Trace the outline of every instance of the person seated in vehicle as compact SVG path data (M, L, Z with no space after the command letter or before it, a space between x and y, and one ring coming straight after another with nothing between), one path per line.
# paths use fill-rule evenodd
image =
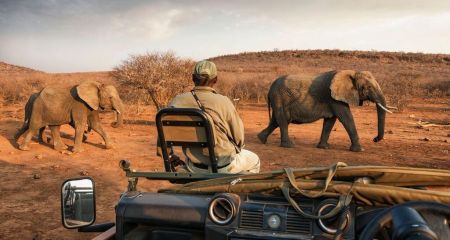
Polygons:
M218 82L216 65L213 62L204 60L196 64L192 75L192 79L195 86L192 91L175 96L170 103L168 107L183 108L199 108L204 110L213 122L215 129L215 146L214 150L217 158L218 173L258 173L260 168L260 161L258 156L254 153L248 150L244 149L244 128L243 123L230 99L216 92L213 86ZM186 169L191 172L209 172L208 167L210 163L209 157L205 154L209 151L203 148L183 148L183 151L186 156ZM196 96L199 102L197 104Z

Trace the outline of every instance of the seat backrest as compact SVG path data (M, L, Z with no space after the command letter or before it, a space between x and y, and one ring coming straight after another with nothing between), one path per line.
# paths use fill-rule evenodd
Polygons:
M206 114L202 110L193 108L164 108L159 111L156 116L156 123L158 134L158 138L161 148L164 161L165 170L168 172L172 171L170 164L170 151L173 146L208 148L211 170L213 173L217 173L217 163L214 148L215 141L214 138L213 125Z

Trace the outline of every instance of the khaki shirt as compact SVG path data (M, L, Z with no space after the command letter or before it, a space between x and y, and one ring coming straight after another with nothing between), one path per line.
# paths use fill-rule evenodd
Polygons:
M204 86L196 86L194 89L196 94L207 113L213 121L214 127L215 148L214 148L216 156L218 160L218 168L229 164L235 155L240 152L244 145L244 128L243 123L238 114L233 104L229 98L219 94L212 88ZM206 165L210 165L207 148L183 148L184 153L192 162ZM187 92L176 96L169 105L169 107L184 108L200 108L191 92ZM235 140L233 144L229 139L228 136Z

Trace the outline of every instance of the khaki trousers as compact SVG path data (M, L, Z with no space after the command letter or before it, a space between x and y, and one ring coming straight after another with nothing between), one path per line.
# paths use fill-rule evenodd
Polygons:
M242 149L240 153L235 155L235 156L228 166L218 169L218 173L237 173L244 174L255 173L259 173L260 167L260 160L258 156L254 153L248 150ZM188 158L186 162L186 167L188 171L192 172L205 173L211 172L211 169L206 169L195 167Z

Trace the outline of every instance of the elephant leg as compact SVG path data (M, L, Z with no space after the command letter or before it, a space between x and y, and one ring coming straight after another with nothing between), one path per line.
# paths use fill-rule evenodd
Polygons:
M82 142L83 135L84 131L84 128L81 126L77 126L75 130L75 139L74 143L73 152L78 153L76 152L81 152L83 151Z
M68 148L67 145L63 143L61 138L60 135L60 126L58 125L54 126L49 126L49 127L51 131L53 142L54 149L59 151L64 150L65 150Z
M98 115L93 115L95 116L91 116L89 120L90 125L89 128L90 128L99 134L103 139L105 143L105 147L106 149L110 149L113 147L106 132L103 129L100 123Z
M258 138L264 145L267 141L267 139L270 134L279 126L275 118L275 114L272 114L272 117L269 124L267 128L266 128L257 135Z
M43 127L39 129L38 137L38 141L41 143L49 143L48 140L47 135L43 132L45 131L45 127ZM52 142L51 144L53 144ZM53 138L52 139L53 141Z
M42 124L41 120L37 119L30 119L29 125L28 128L23 135L24 135L24 139L22 144L18 148L25 151L30 149L29 145L32 138L38 131L41 128L46 126Z
M291 140L290 139L288 133L288 126L289 124L287 122L285 123L280 124L281 139L281 143L280 145L281 147L290 148L294 147L294 142Z
M37 130L37 129L29 127L25 132L24 134L24 138L23 142L19 147L19 149L25 151L30 150L29 144L34 134Z
M282 108L276 115L277 117L277 121L279 125L281 136L281 142L280 146L282 147L289 148L294 147L294 142L289 139L288 130L288 124L289 126L288 118L284 112Z
M361 146L359 142L359 138L354 121L354 120L349 107L345 106L346 107L339 107L335 112L339 120L343 125L347 132L350 138L352 144L351 145L350 150L355 152L359 152L364 150Z
M84 131L83 136L82 142L86 142L88 137L89 131Z
M87 139L89 131L84 131L83 136L82 143L83 141L83 143L87 141ZM75 126L74 122L70 122L69 124L72 128L76 129ZM88 120L88 127L90 123L89 122Z
M75 138L74 143L73 152L77 153L78 152L82 152L83 150L82 143L84 131L87 123L87 118L85 114L81 112L79 116L74 116L74 119L73 119L75 127Z
M95 121L99 122L100 121L99 118L98 111L96 114L92 114L92 112L88 117L88 126L87 130L84 131L83 140L83 142L87 141L88 136L92 129L92 122Z
M330 133L335 123L337 118L335 117L331 117L333 118L324 118L323 127L321 135L319 144L317 146L318 148L327 149L329 148L328 140L330 135Z

